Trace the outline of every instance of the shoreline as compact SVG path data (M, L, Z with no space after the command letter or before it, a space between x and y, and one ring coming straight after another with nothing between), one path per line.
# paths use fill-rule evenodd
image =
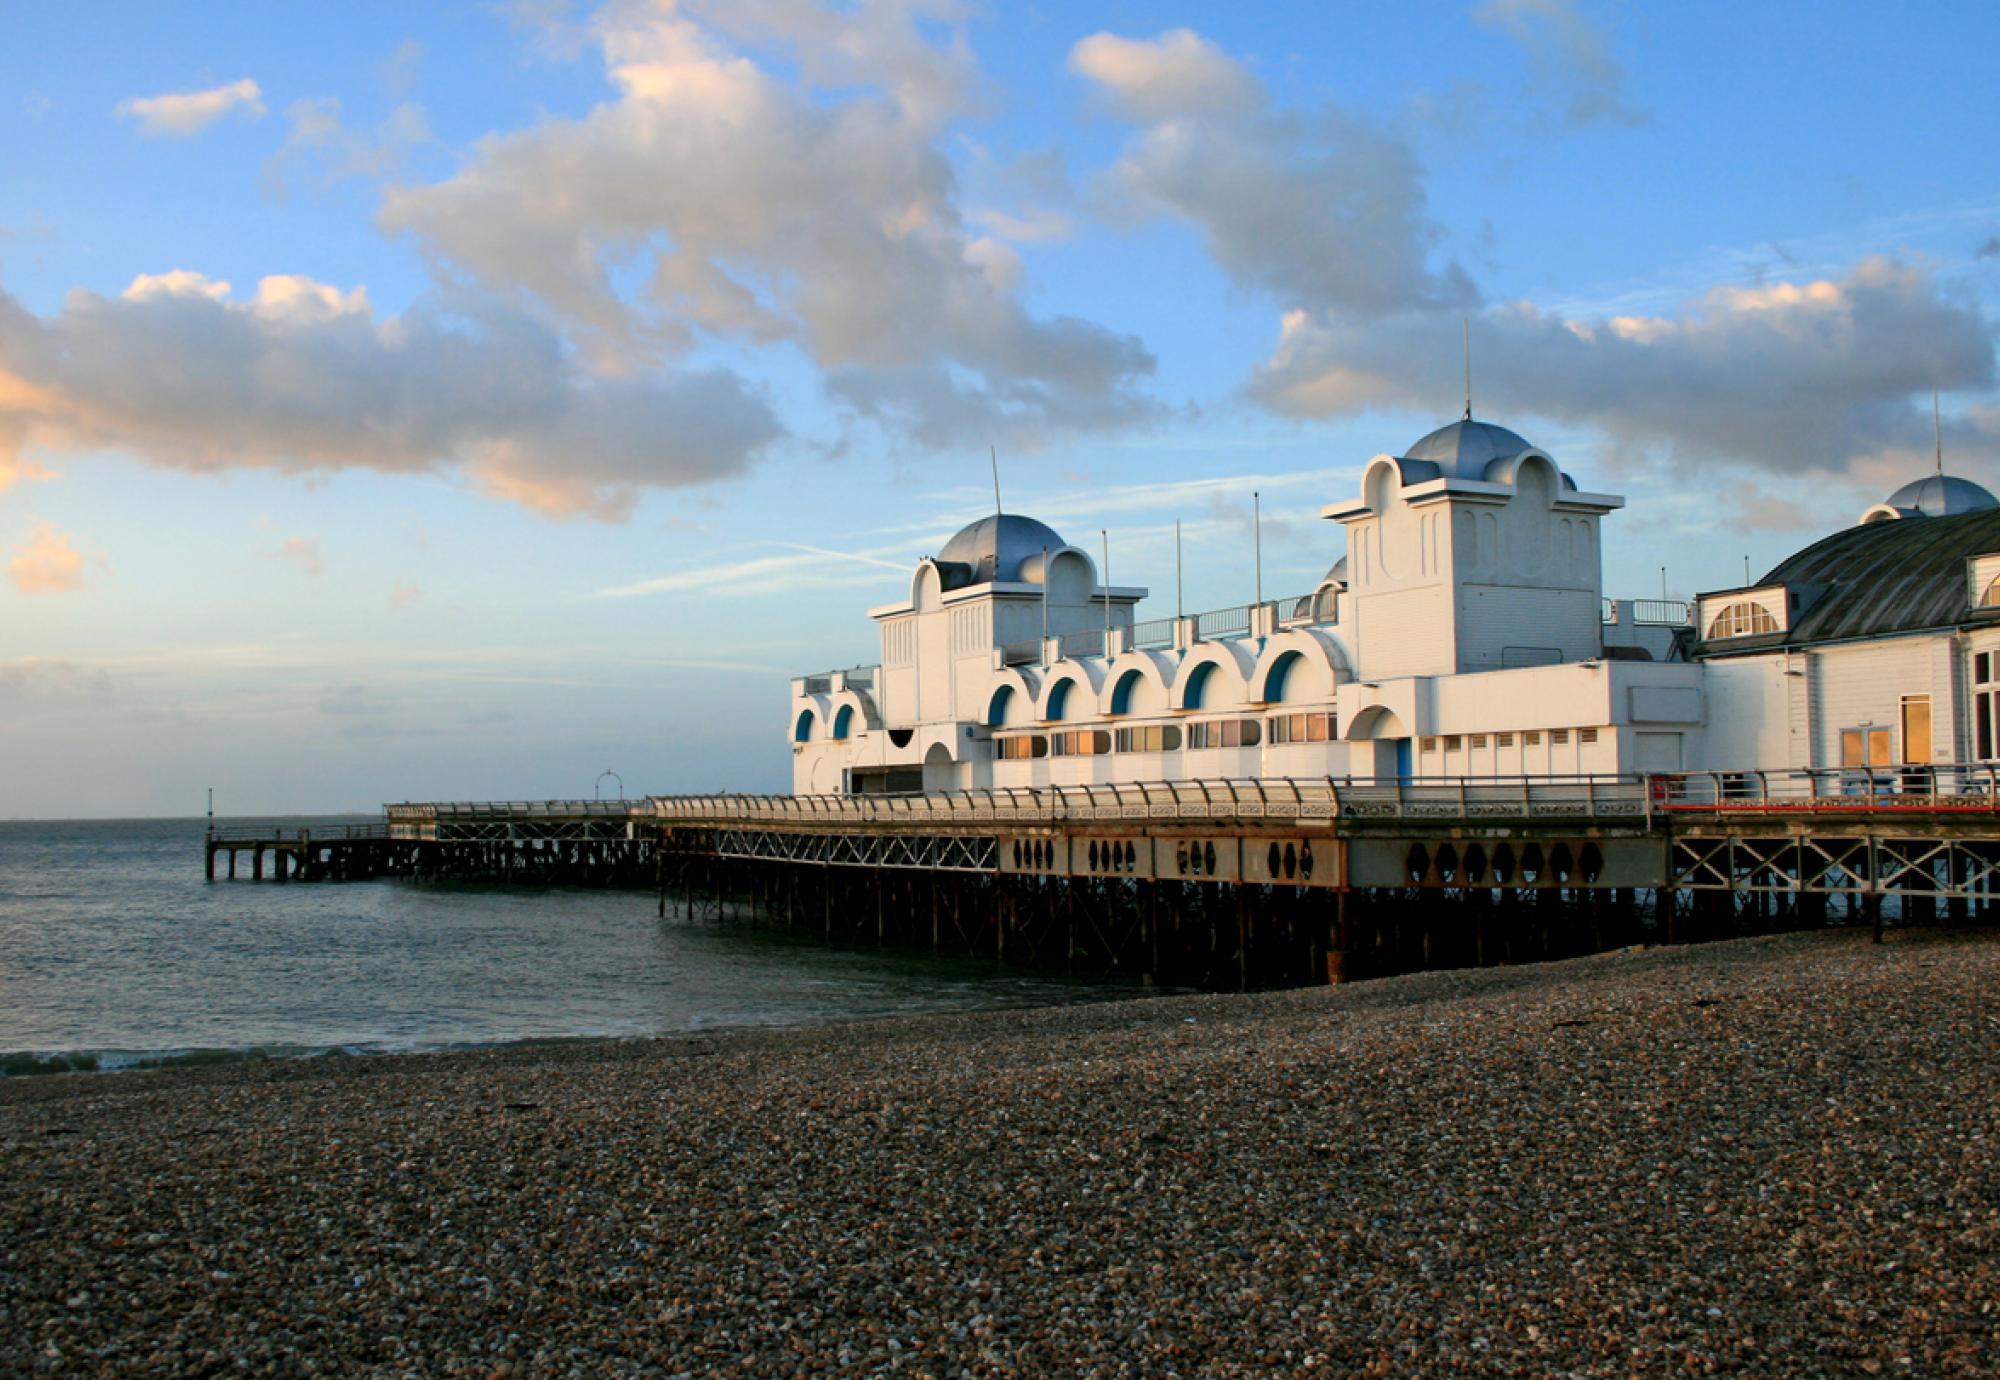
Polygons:
M1268 1368L1606 1374L1662 1368L1979 1373L2000 1367L2000 1219L1990 1186L2000 1134L2000 930L1900 931L1878 949L1861 932L1816 932L1245 995L1201 994L365 1058L268 1060L101 1076L0 1080L0 1139L16 1191L0 1198L0 1370L194 1371L243 1356L253 1369L488 1374L992 1370L1221 1373Z

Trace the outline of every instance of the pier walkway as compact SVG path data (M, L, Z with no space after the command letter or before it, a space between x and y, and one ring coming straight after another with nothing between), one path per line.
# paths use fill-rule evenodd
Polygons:
M660 914L776 925L835 938L922 944L1175 982L1302 981L1372 971L1554 956L1633 943L1845 919L1880 925L1885 910L1905 921L1986 916L2000 887L2000 771L1982 766L1423 782L1272 779L836 797L705 794L625 800L389 804L380 824L313 831L212 831L207 846L210 878L218 855L251 852L253 878L270 852L278 880L383 877L656 888Z

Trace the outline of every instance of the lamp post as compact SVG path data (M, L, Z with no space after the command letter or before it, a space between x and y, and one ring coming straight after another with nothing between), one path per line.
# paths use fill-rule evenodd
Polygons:
M625 798L622 778L614 771L607 769L598 776L595 785L595 798L602 801L602 787L606 777L610 778L616 783L618 794L614 799L621 801Z

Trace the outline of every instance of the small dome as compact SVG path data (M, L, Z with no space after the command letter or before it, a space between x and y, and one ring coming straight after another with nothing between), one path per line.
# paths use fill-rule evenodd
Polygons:
M969 573L961 580L951 582L951 586L1020 581L1022 564L1031 558L1039 559L1044 550L1052 552L1066 547L1064 539L1047 525L1026 516L1002 514L982 518L956 533L935 557L940 566L960 565Z
M1321 587L1330 584L1344 587L1348 585L1349 581L1348 575L1349 567L1347 556L1343 555L1333 565L1319 583Z
M1442 474L1467 479L1483 479L1488 466L1494 461L1513 457L1534 448L1531 443L1509 429L1489 423L1463 419L1433 431L1413 444L1401 458L1425 461L1438 466Z
M1906 514L1936 517L2000 508L2000 500L1983 487L1971 481L1951 475L1931 475L1903 486L1890 496L1883 506L1900 510Z

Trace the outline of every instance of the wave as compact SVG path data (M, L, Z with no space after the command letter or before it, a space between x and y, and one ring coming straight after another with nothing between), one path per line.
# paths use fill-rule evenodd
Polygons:
M0 1078L27 1077L79 1072L114 1072L199 1066L263 1060L359 1055L376 1052L360 1046L307 1046L271 1045L239 1048L192 1048L159 1050L93 1049L46 1051L0 1051Z

